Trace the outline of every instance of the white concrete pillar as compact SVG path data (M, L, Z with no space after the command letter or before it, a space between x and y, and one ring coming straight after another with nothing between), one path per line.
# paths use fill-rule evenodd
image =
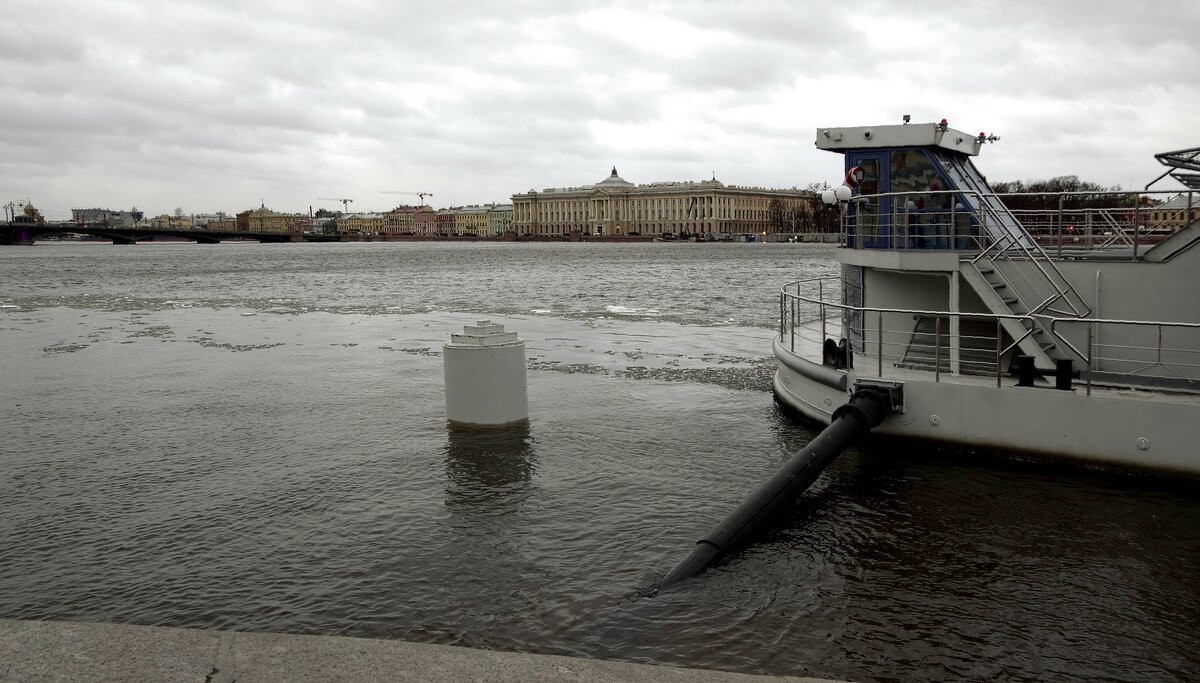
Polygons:
M443 346L443 358L447 412L447 418L453 422L484 425L500 425L526 420L528 415L526 364L524 342L519 340L516 332L505 332L503 325L493 323L489 320L479 320L476 324L465 326L463 334L452 334L450 342Z

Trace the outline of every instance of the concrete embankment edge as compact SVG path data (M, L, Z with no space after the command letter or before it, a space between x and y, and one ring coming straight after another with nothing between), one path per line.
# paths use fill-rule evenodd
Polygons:
M344 637L271 634L90 623L0 620L0 681L57 682L162 681L208 683L322 682L407 681L564 681L615 682L761 683L765 681L820 683L817 678L781 678L570 657L502 652L440 645Z

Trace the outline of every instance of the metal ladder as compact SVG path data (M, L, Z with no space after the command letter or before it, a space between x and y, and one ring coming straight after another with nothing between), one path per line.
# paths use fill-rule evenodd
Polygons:
M1028 320L1036 320L1038 316L1063 317L1086 317L1091 311L1089 304L1082 298L1051 257L1031 237L1017 219L991 190L967 158L944 154L941 159L943 167L980 224L981 240L979 254L960 260L960 272L977 293L991 312L1000 315L1011 314L1029 316ZM1006 318L1003 323L1006 331L1023 353L1034 356L1036 365L1049 370L1057 359L1074 358L1067 345L1058 343L1050 327Z

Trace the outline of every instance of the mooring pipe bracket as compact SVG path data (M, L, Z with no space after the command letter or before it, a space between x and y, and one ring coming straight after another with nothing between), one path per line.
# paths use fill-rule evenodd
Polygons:
M900 382L868 378L857 378L853 385L852 394L865 390L877 390L887 395L890 413L904 414L904 385Z

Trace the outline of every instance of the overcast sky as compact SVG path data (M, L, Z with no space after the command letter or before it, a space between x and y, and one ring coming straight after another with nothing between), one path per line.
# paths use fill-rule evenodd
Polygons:
M717 178L729 184L788 187L841 179L841 157L813 148L816 127L897 123L906 112L917 122L948 118L952 127L1001 135L976 162L995 181L1073 174L1101 184L1140 187L1162 172L1153 153L1200 145L1200 75L1200 2L929 2L668 1L639 3L555 0L409 2L274 0L139 1L135 0L5 0L0 48L0 201L31 199L50 218L67 218L72 207L138 208L148 212L235 212L260 205L289 212L342 205L318 197L352 197L352 210L382 210L418 199L380 191L431 192L434 207L507 200L516 191L596 183L615 165L631 183Z

